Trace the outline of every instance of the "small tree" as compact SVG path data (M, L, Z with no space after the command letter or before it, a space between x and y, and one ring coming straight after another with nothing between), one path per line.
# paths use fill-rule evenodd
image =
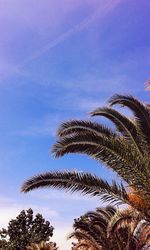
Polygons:
M25 210L21 211L19 215L14 219L9 222L8 227L9 228L0 230L0 249L15 250L25 250L27 245L28 246L32 243L39 243L42 241L48 242L53 234L53 229L55 229L51 226L49 221L45 221L41 214L36 214L34 218L33 214L33 210L31 208L26 211Z

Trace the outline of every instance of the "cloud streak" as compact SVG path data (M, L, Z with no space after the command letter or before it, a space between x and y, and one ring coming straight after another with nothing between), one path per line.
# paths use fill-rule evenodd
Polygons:
M104 3L103 7L101 6L91 15L86 18L78 24L76 25L72 28L60 35L59 37L48 43L42 48L38 50L38 51L34 53L28 58L24 61L22 66L27 63L37 58L47 51L55 47L67 39L86 28L98 18L101 17L101 18L105 16L106 15L117 6L120 2L120 0L110 0Z
M102 2L96 9L96 11L79 23L75 25L75 26L63 33L55 39L51 41L41 48L33 53L20 63L19 64L11 65L7 66L5 70L1 69L3 71L1 75L0 80L2 80L9 76L9 77L14 74L22 74L22 68L27 64L33 61L38 58L46 52L54 48L60 44L74 35L80 32L85 29L96 20L104 17L110 12L117 7L120 2L120 0L107 0L102 6Z

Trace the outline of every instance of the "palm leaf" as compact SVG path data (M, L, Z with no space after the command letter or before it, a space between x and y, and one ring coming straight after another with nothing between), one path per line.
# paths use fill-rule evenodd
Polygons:
M80 230L84 230L86 231L90 229L94 235L94 237L92 238L96 239L95 235L96 237L97 235L100 239L102 243L101 244L104 249L108 249L114 250L118 249L118 245L115 239L113 240L107 237L107 229L109 222L116 212L116 210L115 208L111 206L108 206L104 208L98 208L94 211L90 211L80 217L81 218L75 219L74 225L73 223L74 233L75 233ZM78 238L78 239L80 243L81 238Z
M142 166L141 159L137 153L137 152L133 150L132 145L126 143L126 141L119 137L118 138L110 137L108 138L104 136L98 136L92 133L81 133L79 134L72 134L72 136L60 138L60 139L53 147L52 153L53 152L57 158L58 157L62 156L67 153L82 153L86 154L99 161L101 161L118 173L125 181L131 185L135 185L136 188L148 194L149 192L149 188L148 183L150 183L150 172L145 168L144 170L144 162Z
M139 221L134 230L132 238L130 244L130 248L128 249L149 249L150 243L149 238L150 240L150 223L145 220L144 221L143 219Z
M109 235L113 236L116 232L120 230L120 228L124 228L129 227L129 228L131 232L132 233L137 224L140 219L140 215L136 210L132 210L128 208L123 210L118 210L111 219L108 225L107 230L108 235ZM132 223L132 227L131 225Z
M101 250L101 246L103 246L97 242L93 236L89 233L83 230L79 229L77 229L77 230L73 232L70 234L69 235L67 238L70 239L74 237L79 240L86 240L90 241L91 245L96 247L96 249ZM104 243L102 242L101 242L102 244Z
M150 109L145 105L137 99L133 97L130 95L127 96L123 95L114 95L114 96L110 98L109 103L112 106L117 104L128 107L131 111L133 111L135 118L136 124L137 124L139 128L142 132L149 146L150 144Z
M141 157L141 143L140 138L138 134L137 128L133 121L129 119L125 116L123 115L119 112L111 108L103 107L105 108L98 108L92 112L91 113L92 116L103 116L107 118L114 123L116 127L118 132L119 132L131 143L132 143L135 148L138 152Z
M71 120L73 121L68 121L61 124L57 132L58 136L62 137L69 135L73 133L77 133L83 131L81 132L89 133L91 132L97 135L105 134L103 135L110 137L108 136L113 136L115 137L116 135L113 130L110 129L101 124L95 122L80 120Z
M95 242L99 244L99 246L102 246L106 248L104 249L108 249L108 242L106 238L106 235L104 235L103 231L102 231L98 228L93 225L94 224L90 222L92 221L88 221L84 220L82 218L78 220L76 220L76 221L73 227L74 227L74 231L79 230L86 232L89 235L91 235Z
M29 179L24 183L22 187L22 191L26 193L34 189L51 187L59 189L64 189L73 193L75 192L79 192L83 194L84 195L88 195L95 196L101 198L104 202L108 202L118 204L128 203L128 196L125 189L122 185L117 185L115 181L114 181L112 185L111 185L106 181L88 173L68 172L47 172L49 173L42 174Z

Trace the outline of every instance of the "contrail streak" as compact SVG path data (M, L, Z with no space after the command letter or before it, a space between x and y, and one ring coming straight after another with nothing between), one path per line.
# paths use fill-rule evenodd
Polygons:
M121 0L109 0L107 1L105 0L105 3L97 8L97 10L91 15L86 18L78 24L76 25L72 28L62 34L52 41L51 41L48 43L43 47L35 52L34 53L19 64L12 67L9 73L7 71L7 76L10 75L9 76L20 71L24 66L39 57L46 52L60 44L64 41L66 40L77 33L85 29L86 28L98 18L102 18L106 15L112 10L116 7L117 7ZM0 80L1 80L7 77L5 76L2 76Z
M34 53L23 62L21 66L37 58L47 51L53 48L61 43L75 34L81 31L87 27L99 17L103 17L109 12L117 6L120 2L120 0L110 0L106 2L105 3L105 4L99 8L93 14L86 18L81 22L75 26L59 36L59 37L52 41L48 43L42 48L38 50L38 51Z

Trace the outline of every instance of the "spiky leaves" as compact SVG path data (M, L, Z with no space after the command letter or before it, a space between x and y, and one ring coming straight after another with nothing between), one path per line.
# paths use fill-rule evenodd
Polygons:
M142 133L141 137L143 134L148 144L149 147L150 145L150 109L144 104L137 99L130 95L127 96L123 95L115 95L110 98L109 103L112 106L118 104L122 106L128 107L134 114L134 119L138 128Z
M120 211L116 210L111 206L104 208L99 208L94 211L91 211L76 219L73 225L74 231L70 237L75 237L78 241L79 244L83 242L88 240L88 243L93 247L96 245L93 243L97 243L100 249L114 250L118 250L122 249L125 250L129 250L129 245L133 246L134 231L138 224L141 219L140 214L133 210L129 209L125 209ZM88 239L87 235L89 235L89 229L92 235L92 239ZM149 230L148 226L145 231L141 232L146 236L145 233ZM146 237L142 243L147 244L147 238ZM97 240L97 234L99 238L99 243ZM135 247L130 249L136 249Z
M136 211L137 210L129 209L115 210L114 207L107 207L105 208L99 208L94 211L90 211L74 221L73 227L74 231L69 238L75 237L78 241L78 244L82 243L87 241L89 245L95 249L119 250L123 249L124 250L142 249L143 246L148 247L143 249L150 249L148 248L150 241L149 242L150 232L150 223L144 220L141 220L141 214Z
M65 122L61 124L58 130L58 136L61 137L67 136L73 133L83 132L88 133L88 132L91 133L91 132L98 136L102 135L111 136L116 136L115 132L109 128L101 124L95 122L80 120L73 120L71 121Z
M116 128L116 132L98 123L87 121L80 121L76 120L63 123L58 130L58 141L53 147L52 151L55 156L58 157L68 153L84 153L99 161L101 161L116 172L131 186L140 191L150 199L150 193L149 189L150 183L150 160L148 155L149 153L148 134L150 138L150 133L148 132L149 122L149 110L146 105L143 104L133 97L123 96L118 95L111 98L110 105L118 104L122 104L128 107L134 112L135 116L133 120L131 120L114 109L106 107L97 109L91 113L93 117L98 115L106 117L112 122L113 122ZM144 126L146 126L146 131L144 131ZM144 118L141 117L143 113Z
M112 108L99 108L91 113L95 116L99 115L108 118L115 125L116 131L113 130L96 122L77 120L66 122L61 125L58 131L58 141L53 147L52 151L55 156L58 157L62 156L68 153L81 153L86 154L95 159L102 162L113 170L136 192L146 199L146 204L150 204L150 192L149 188L150 184L150 160L149 156L150 150L150 111L149 107L131 96L115 95L110 99L109 104L112 106L118 104L126 106L133 112L134 116L132 120ZM87 190L87 185L83 185L79 184L78 179L71 179L71 184L65 176L67 174L62 172L64 174L63 178L59 174L59 179L55 178L56 177L55 173L48 173L44 175L38 176L26 182L27 186L29 187L28 191L34 188L50 186L69 189L77 191L80 190ZM89 194L95 195L95 193L92 189ZM101 191L99 195L103 195Z
M141 162L141 158L137 152L133 148L129 143L127 143L125 139L118 136L118 137L113 135L106 136L102 134L101 135L97 135L92 132L75 132L71 134L60 138L59 137L59 141L55 144L53 148L53 152L57 158L67 153L82 153L87 154L96 160L104 162L106 165L110 167L120 175L128 184L132 185L141 190L145 193L149 193L150 176L146 168L144 173L143 168L144 162Z
M50 172L36 176L28 180L23 184L22 189L23 192L28 192L34 189L41 188L51 187L60 189L64 189L68 191L75 192L79 192L85 195L89 195L94 196L101 198L104 202L108 202L116 204L121 204L128 203L128 196L125 189L122 184L118 185L114 180L111 185L106 181L93 175L88 173L76 172L68 172L64 171L66 172Z
M138 151L141 156L141 148L139 144L140 140L136 126L133 121L129 119L125 116L123 115L119 112L111 108L105 107L103 108L99 108L95 110L92 112L91 113L92 116L103 116L109 119L116 127L117 131L121 133L129 142L133 144L134 148Z
M140 215L136 210L132 210L128 208L129 209L118 210L111 219L108 224L107 230L107 234L108 238L113 238L115 237L119 244L124 246L123 249L127 249L128 250L129 246L130 243L133 236L133 232L136 226L140 220Z
M114 242L113 246L112 243L107 237L107 226L109 222L114 214L110 208L111 207L105 208L99 208L95 211L92 211L85 214L79 218L75 220L73 225L74 231L70 236L70 238L75 237L81 242L84 240L89 240L90 245L94 248L95 247L99 249L106 249L110 250L111 249L115 249L116 244ZM90 235L90 238L87 238L87 235Z
M26 250L57 250L58 248L57 246L56 248L56 243L51 242L49 243L42 241L41 242L37 244L38 243L33 243L29 246L26 247Z

